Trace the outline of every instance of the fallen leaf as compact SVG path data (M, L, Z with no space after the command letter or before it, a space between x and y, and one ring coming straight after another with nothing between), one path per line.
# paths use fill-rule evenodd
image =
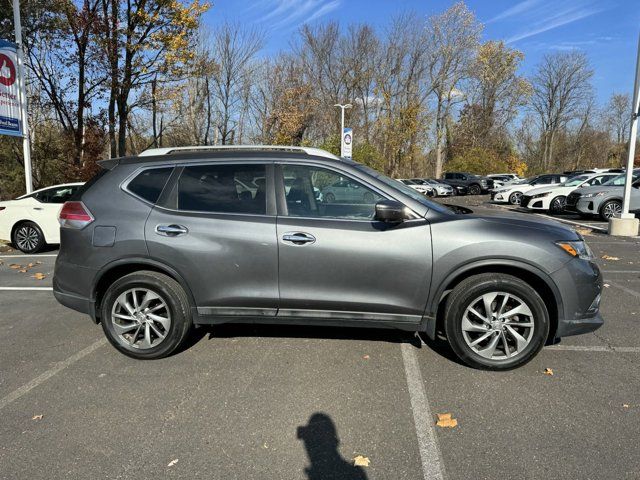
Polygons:
M577 228L574 230L578 233L582 235L589 235L593 232L592 231L591 229L581 228Z
M366 456L358 455L353 459L354 463L354 466L359 466L368 467L370 463L370 459Z
M45 274L39 272L32 275L32 278L34 278L38 280L42 280L47 277L46 276Z
M604 255L600 258L607 260L614 261L618 261L619 259L619 257L611 256L608 255Z
M609 288L610 286L610 285L606 283L602 285L606 288Z
M367 360L371 358L370 357L369 355L365 355L364 354L363 359Z
M545 368L544 372L542 372L546 375L553 376L554 374L553 370L550 368Z
M8 266L12 269L18 269L22 268L22 265L16 264L11 264Z
M623 404L623 408L629 408L629 404Z
M170 461L167 466L167 467L171 467L178 463L179 460L177 459L173 459L175 460Z
M437 414L438 420L436 424L438 426L442 428L452 428L456 427L458 423L456 419L452 418L452 414L448 413L444 413L446 414Z
M32 418L32 420L41 420L43 417L43 415L41 414L37 415L34 415Z
M33 263L30 263L26 266L29 268L31 268L35 266L37 264Z
M17 271L21 272L19 273L27 273L27 269L21 269Z

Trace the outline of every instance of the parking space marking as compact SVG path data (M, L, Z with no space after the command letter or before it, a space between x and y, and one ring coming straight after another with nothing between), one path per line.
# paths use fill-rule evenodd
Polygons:
M0 291L52 291L54 287L0 287Z
M26 384L22 386L0 399L0 410L26 394L30 391L49 379L66 368L77 362L97 349L105 345L107 342L107 338L102 338L97 341L64 360L58 363L52 368L46 371Z
M607 279L608 280L606 280L608 284L617 288L638 298L640 298L640 292L630 289L622 285L620 285Z
M604 273L621 274L625 273L632 274L636 274L640 273L640 270L605 270L601 269L601 272Z
M620 353L640 353L640 347L625 347L603 346L584 346L562 345L554 345L545 348L545 350L573 351L595 352Z
M433 416L430 409L414 348L410 343L402 342L401 347L403 360L414 421L418 442L424 480L442 480L444 476L444 464L433 426Z
M25 254L16 254L14 255L0 255L0 258L22 258L26 257L30 258L41 257L56 257L59 255L55 254L31 254L33 255Z

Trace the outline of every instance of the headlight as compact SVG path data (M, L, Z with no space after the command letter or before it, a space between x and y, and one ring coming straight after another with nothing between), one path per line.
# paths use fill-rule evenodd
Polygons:
M531 198L540 198L545 197L550 195L550 192L546 192L546 193L537 194L532 196Z
M607 193L603 191L600 192L592 193L585 194L581 196L584 198L591 198L596 197L603 196Z
M591 260L594 258L591 250L588 246L584 241L559 241L555 243L567 253L571 256L586 260Z

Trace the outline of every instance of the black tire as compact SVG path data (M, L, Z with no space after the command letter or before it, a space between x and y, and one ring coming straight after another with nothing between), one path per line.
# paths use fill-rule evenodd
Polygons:
M464 280L454 288L448 297L445 309L445 330L448 341L456 355L465 363L474 368L493 370L509 370L523 365L532 359L541 349L544 345L548 336L550 323L549 316L545 303L535 289L525 282L516 277L505 274L487 273L473 276ZM526 304L532 315L533 330L529 331L525 328L517 327L522 336L529 335L528 344L519 352L515 348L511 358L499 359L492 359L486 358L477 353L468 344L463 335L463 317L467 308L474 305L482 295L494 292L503 292L516 297ZM487 342L496 337L500 337L500 332L494 332L488 337ZM501 303L500 299L505 297L496 297L494 304ZM515 338L510 335L511 340L515 347ZM503 345L499 339L498 346ZM477 333L479 337L485 333ZM506 347L501 347L503 352ZM479 345L483 346L482 341Z
M618 200L609 200L601 206L599 211L599 215L602 220L607 221L615 215L610 213L613 209L619 214L622 210L622 202Z
M335 195L331 193L327 193L324 197L324 200L328 203L333 203L335 200Z
M566 196L557 196L550 201L549 208L549 215L556 215L560 214L564 212L564 208L566 204Z
M522 196L522 192L517 191L512 193L509 197L509 203L512 205L520 205Z
M24 221L17 224L12 231L12 243L14 247L27 254L32 254L40 252L46 245L44 234L40 228L36 223L29 221Z
M480 195L482 192L481 186L477 184L472 184L469 188L469 189L468 193L471 195Z
M162 358L168 356L180 346L186 339L192 326L189 300L184 290L177 281L166 275L153 271L139 271L121 277L109 286L101 302L101 322L104 333L111 344L122 353L130 357L141 360ZM157 295L166 303L170 316L171 322L163 340L155 346L145 349L135 348L117 333L113 324L112 310L116 301L121 294L132 288L143 288L151 291Z

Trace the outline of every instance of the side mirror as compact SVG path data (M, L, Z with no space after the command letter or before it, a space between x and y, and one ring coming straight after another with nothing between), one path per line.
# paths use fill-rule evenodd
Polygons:
M405 208L402 203L392 200L382 200L375 204L375 220L376 220L388 223L400 223L404 221L405 217Z

